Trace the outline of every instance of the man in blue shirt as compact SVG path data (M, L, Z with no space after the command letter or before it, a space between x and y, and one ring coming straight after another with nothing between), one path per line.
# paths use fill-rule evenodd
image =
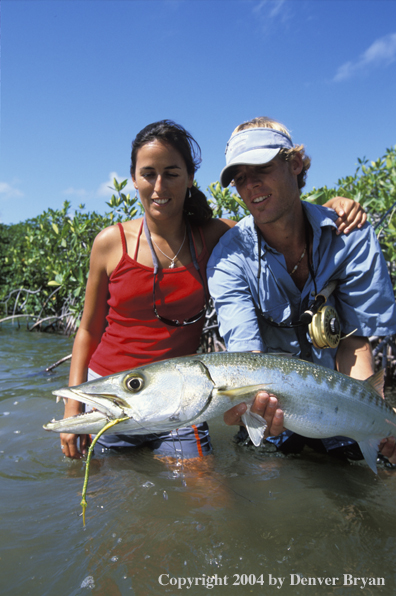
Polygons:
M232 181L251 214L223 236L214 250L208 264L208 284L218 315L220 333L224 339L228 351L288 352L359 379L366 379L374 373L372 353L368 338L396 333L396 313L395 300L385 261L372 228L368 223L347 235L334 235L336 214L329 209L301 201L300 195L310 163L302 145L294 147L289 133L283 125L267 118L258 118L237 127L226 147L226 165L219 180L226 187ZM326 303L334 307L338 313L342 334L348 336L340 342L338 347L318 348L313 343L306 324L300 324L300 318L317 296L331 282L337 282ZM283 418L275 397L270 397L267 412L272 409L274 417L270 432L280 435L272 439L277 445L287 448L290 432L281 433ZM348 447L354 442L342 437L323 441L327 450ZM396 462L396 452L393 439L388 439L381 444L382 452ZM226 414L226 423L237 423L245 406L240 405ZM334 318L331 323L337 327L338 322Z

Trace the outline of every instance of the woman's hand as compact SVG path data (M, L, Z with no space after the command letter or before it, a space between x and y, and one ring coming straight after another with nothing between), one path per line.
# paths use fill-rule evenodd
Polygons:
M339 217L335 222L338 228L336 234L339 235L343 233L347 234L356 227L360 229L367 219L367 215L359 203L343 197L334 197L323 205L334 210Z
M90 444L90 435L79 435L68 433L61 433L60 435L61 447L63 454L67 457L74 459L79 459L87 454L88 448Z
M284 429L283 425L284 419L283 412L278 406L278 402L277 397L260 390L257 394L251 407L251 411L261 416L265 419L267 426L264 437L279 435ZM241 403L224 413L224 422L228 425L235 425L242 426L241 416L246 412L247 408L246 403Z
M61 433L60 436L61 448L64 455L69 458L75 459L79 459L88 453L87 451L91 441L89 435L83 434ZM82 413L84 407L82 403L72 399L65 399L65 407L64 418L72 417Z

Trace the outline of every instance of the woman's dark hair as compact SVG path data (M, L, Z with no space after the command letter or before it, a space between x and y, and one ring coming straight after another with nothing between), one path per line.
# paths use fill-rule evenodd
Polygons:
M191 134L180 125L170 120L162 120L148 125L138 133L132 144L131 161L130 173L135 178L137 156L139 149L148 143L157 140L170 145L180 153L186 165L187 171L189 175L194 175L198 168L201 162L201 152L200 147ZM188 188L184 205L184 211L191 224L196 225L202 225L210 219L213 214L205 195L196 187L192 185L191 192L191 196Z

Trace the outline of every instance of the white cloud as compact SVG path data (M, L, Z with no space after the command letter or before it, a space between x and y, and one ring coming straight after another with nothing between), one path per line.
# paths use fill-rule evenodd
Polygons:
M338 82L346 80L357 74L368 72L370 69L387 67L391 64L396 61L396 32L385 36L377 40L355 61L349 61L340 66L333 80L334 82Z
M116 172L110 172L109 176L108 181L101 183L96 192L96 196L104 197L108 200L110 199L112 194L115 194L114 187L114 183L113 181L115 177L118 183L120 183L127 178L125 176L121 176ZM135 189L133 185L132 180L128 177L128 182L122 191L125 194L131 194L131 196L135 196Z
M63 192L64 195L71 195L76 196L80 198L87 198L89 195L88 191L84 189L75 189L74 187L70 187L66 189Z
M109 201L112 195L117 193L114 189L114 177L120 183L127 178L121 175L114 171L109 173L107 181L103 182L95 189L87 190L83 188L78 188L71 186L63 190L62 193L72 199L76 199L80 201L85 205L92 205L98 198L107 201ZM131 196L135 196L135 190L132 181L128 178L128 183L122 191L125 194L131 194Z
M288 19L289 12L288 11L289 6L286 4L286 0L262 0L254 6L253 11L256 15L260 17L264 23L270 19L279 18L282 22Z
M11 183L4 182L0 182L0 195L3 200L7 200L13 198L23 197L24 193L17 188L18 180L17 182L16 180Z

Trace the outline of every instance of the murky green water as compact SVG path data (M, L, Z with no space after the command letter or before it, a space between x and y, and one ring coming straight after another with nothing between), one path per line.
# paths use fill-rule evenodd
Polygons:
M0 330L0 501L1 530L0 559L0 596L75 596L91 593L100 596L197 595L329 595L346 596L396 594L396 471L382 468L376 477L365 464L343 464L308 452L297 458L258 454L232 444L233 429L225 427L220 420L210 423L215 454L192 465L165 465L144 448L127 456L96 453L92 463L88 493L87 526L83 529L80 504L85 464L67 461L62 455L57 435L42 430L42 424L62 414L63 406L56 403L51 391L67 383L68 363L48 374L41 371L71 350L71 339L34 333L2 326Z

